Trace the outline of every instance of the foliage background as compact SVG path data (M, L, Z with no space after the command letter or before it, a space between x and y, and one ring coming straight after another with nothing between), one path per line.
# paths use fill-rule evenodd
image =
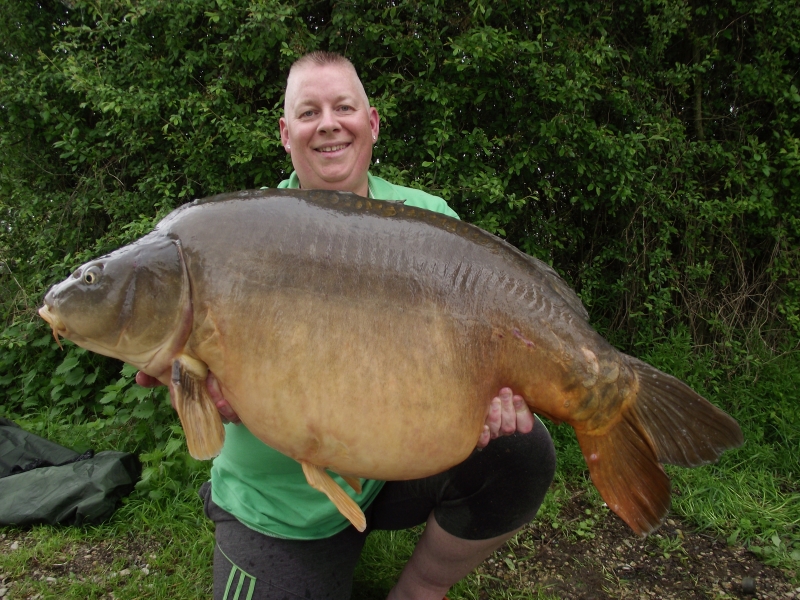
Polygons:
M797 494L800 418L796 393L800 331L800 6L795 0L598 0L419 1L137 0L0 0L0 372L1 414L15 416L43 410L51 421L86 424L90 431L117 430L121 444L140 450L148 468L141 490L160 493L148 483L193 467L181 449L182 434L163 394L138 388L119 364L70 347L62 354L35 313L47 288L84 261L139 237L179 203L216 193L277 184L292 166L280 145L277 127L286 72L293 59L314 48L338 51L352 59L383 122L372 171L400 184L420 187L445 197L462 216L554 265L580 293L597 328L624 350L647 358L687 380L743 422L766 472Z

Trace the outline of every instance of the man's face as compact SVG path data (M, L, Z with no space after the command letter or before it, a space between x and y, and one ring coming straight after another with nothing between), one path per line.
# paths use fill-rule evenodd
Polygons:
M344 66L334 65L308 65L292 72L287 85L284 118L280 119L281 140L286 150L291 154L292 162L303 188L351 191L364 196L368 195L367 171L371 162L373 144L379 130L379 118L376 110L369 106L363 88L354 71Z

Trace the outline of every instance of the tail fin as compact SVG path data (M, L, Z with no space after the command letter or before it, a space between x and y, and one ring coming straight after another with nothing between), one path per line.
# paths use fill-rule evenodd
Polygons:
M639 394L631 407L649 435L659 461L664 463L688 467L692 467L715 462L724 451L741 446L743 442L743 435L737 422L730 416L707 401L678 379L666 374L643 362L631 357L627 357L639 380Z
M723 451L737 447L743 443L741 430L735 420L700 396L679 380L631 357L626 357L638 378L638 394L623 405L621 419L609 429L598 435L583 431L576 432L594 484L609 507L616 513L639 535L647 535L657 528L667 513L670 503L670 482L659 462L691 467L715 461Z

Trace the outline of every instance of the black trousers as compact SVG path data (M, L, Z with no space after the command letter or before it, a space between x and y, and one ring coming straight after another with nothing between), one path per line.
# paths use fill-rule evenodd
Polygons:
M366 538L371 530L398 530L425 523L432 511L438 524L447 532L457 537L473 540L492 538L517 529L534 518L554 477L556 460L552 439L539 419L530 434L516 434L492 440L483 451L474 451L468 459L443 473L418 480L387 482L366 512L367 530L361 533L351 526L329 538L318 540L290 540L271 537L252 530L212 502L210 482L200 488L207 516L216 523L216 544L214 556L214 600L350 599L353 573Z

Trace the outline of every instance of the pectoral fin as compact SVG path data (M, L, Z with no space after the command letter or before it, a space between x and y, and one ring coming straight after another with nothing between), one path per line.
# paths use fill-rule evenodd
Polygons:
M358 505L331 477L324 468L304 461L299 461L309 484L315 489L325 494L337 508L353 525L358 531L363 532L366 528L366 520L364 514Z
M221 417L206 388L207 366L203 363L184 354L173 360L173 366L170 393L184 430L190 455L199 460L207 460L218 455L222 447L225 435Z

